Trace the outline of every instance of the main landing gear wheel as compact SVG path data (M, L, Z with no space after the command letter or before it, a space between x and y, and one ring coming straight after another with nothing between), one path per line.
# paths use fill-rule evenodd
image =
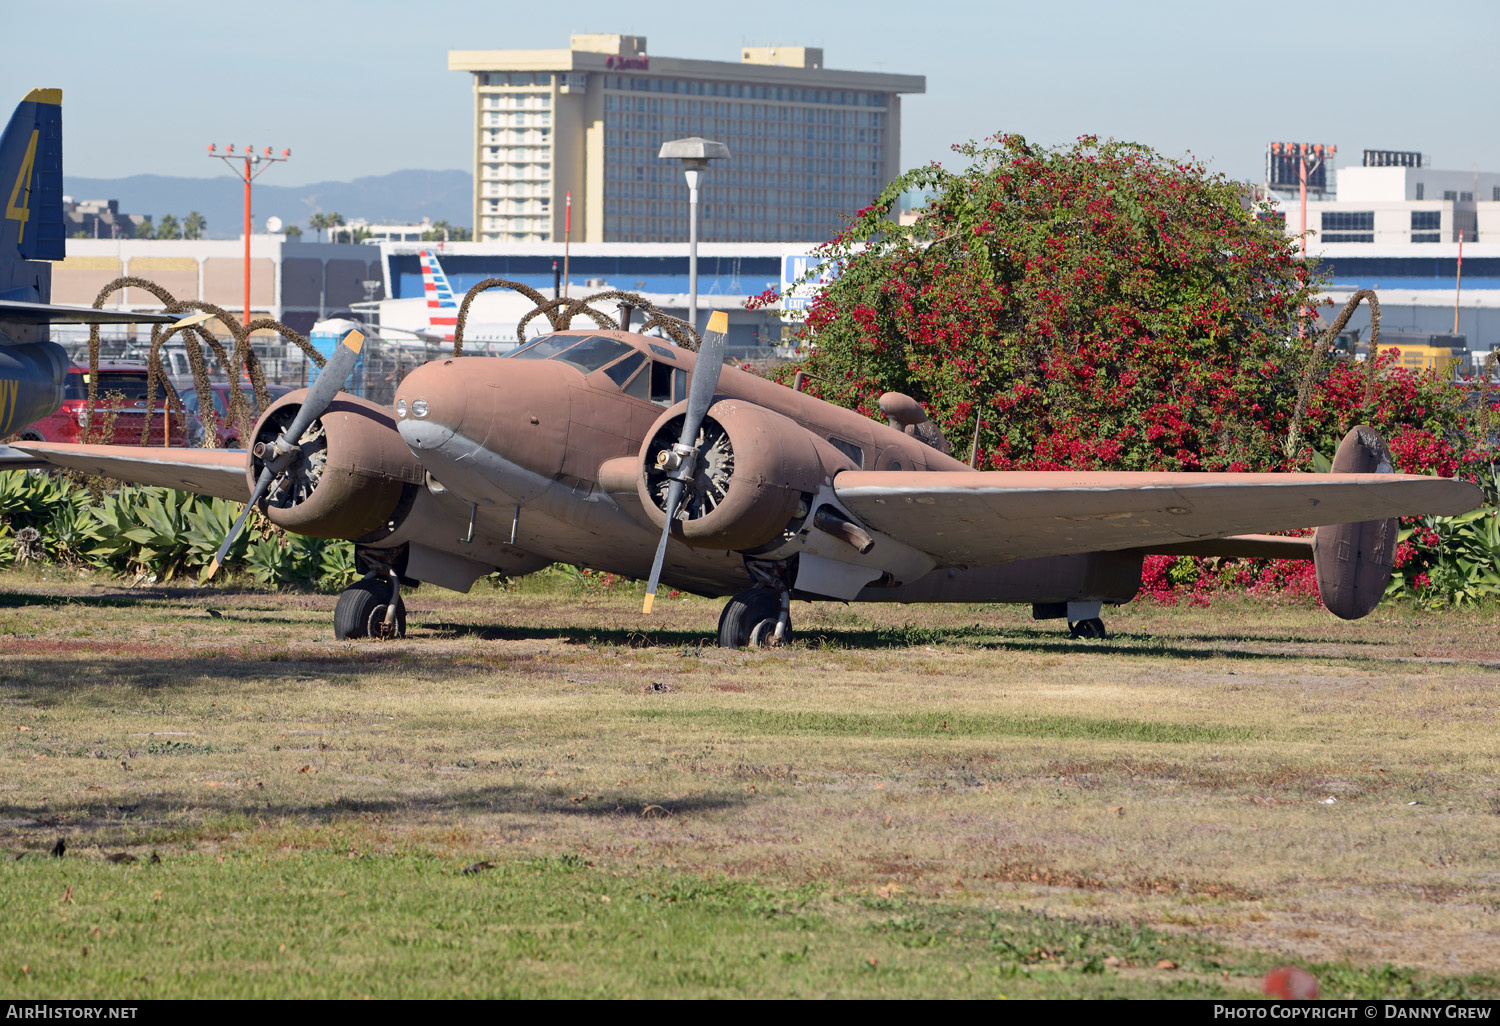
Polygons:
M774 644L775 630L781 611L781 601L776 591L763 587L753 587L734 596L724 608L719 622L718 643L722 648L767 647ZM789 630L782 643L790 642L791 638Z
M379 640L405 637L406 613L403 601L397 596L395 621L392 628L387 629L385 621L392 590L390 582L380 577L368 577L349 587L339 596L334 615L334 631L337 641L369 637Z
M1092 618L1074 622L1069 624L1070 635L1075 638L1086 639L1103 639L1108 636L1104 622L1099 618Z

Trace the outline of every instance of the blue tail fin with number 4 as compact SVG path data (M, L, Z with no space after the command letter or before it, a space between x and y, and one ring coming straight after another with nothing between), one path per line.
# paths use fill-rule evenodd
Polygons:
M4 203L3 217L0 221L0 261L64 259L64 241L61 89L33 89L19 104L0 138L0 202Z

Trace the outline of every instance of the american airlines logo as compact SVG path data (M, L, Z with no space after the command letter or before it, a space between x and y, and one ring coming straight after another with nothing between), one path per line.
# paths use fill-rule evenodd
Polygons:
M614 70L649 70L649 57L645 56L633 57L611 55L606 57L606 68Z

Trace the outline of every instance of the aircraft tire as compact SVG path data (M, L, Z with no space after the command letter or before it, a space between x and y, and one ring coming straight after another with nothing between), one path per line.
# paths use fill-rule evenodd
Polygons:
M1069 624L1070 635L1075 638L1084 639L1103 639L1107 637L1107 632L1104 622L1099 618L1092 618L1075 622Z
M752 634L757 626L768 619L774 623L779 616L781 609L779 597L775 591L765 587L753 587L734 596L725 606L719 622L718 643L719 647L734 649L743 648L750 644Z
M387 581L371 577L357 582L340 594L334 613L334 632L337 640L349 640L368 637L380 638L391 588ZM406 619L404 603L398 600L394 638L405 637Z

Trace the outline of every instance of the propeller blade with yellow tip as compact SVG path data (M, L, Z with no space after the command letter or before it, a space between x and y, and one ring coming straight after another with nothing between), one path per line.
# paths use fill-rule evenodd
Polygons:
M673 446L672 452L678 465L668 472L670 481L665 509L666 521L655 555L643 606L643 615L651 612L664 562L665 550L686 482L694 477L699 454L696 447L702 423L713 400L725 357L728 317L724 311L715 311L709 318L708 328L700 347L688 386L688 397L682 432L678 443Z

